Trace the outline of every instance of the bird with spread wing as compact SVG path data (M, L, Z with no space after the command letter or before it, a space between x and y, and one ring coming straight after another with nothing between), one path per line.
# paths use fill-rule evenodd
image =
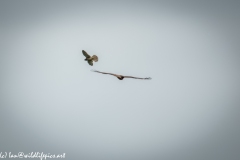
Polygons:
M120 80L123 80L125 78L131 78L138 79L147 80L151 80L151 77L141 78L129 76L126 76L115 74L110 73L102 72L95 70L91 70L94 72L105 74L107 74L112 75L116 77Z
M90 56L86 51L82 50L83 55L86 57L85 61L87 61L89 65L93 66L93 61L97 62L98 61L98 57L96 55Z

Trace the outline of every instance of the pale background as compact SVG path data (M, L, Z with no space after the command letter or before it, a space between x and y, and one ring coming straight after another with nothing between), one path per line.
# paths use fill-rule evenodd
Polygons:
M41 152L53 154L59 154L66 153L66 159L71 160L191 160L240 160L240 154L240 107L240 62L239 48L240 36L240 18L239 1L141 1L26 1L0 0L0 7L0 118L0 152ZM95 73L90 71L92 69L120 74L143 77L152 77L151 81L128 79L121 81L114 77ZM96 54L100 60L91 67L85 62L81 50L85 49L91 55Z

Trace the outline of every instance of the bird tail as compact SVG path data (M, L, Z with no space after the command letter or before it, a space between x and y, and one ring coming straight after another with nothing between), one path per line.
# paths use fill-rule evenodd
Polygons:
M98 57L95 55L93 55L92 58L93 61L97 62L98 61Z

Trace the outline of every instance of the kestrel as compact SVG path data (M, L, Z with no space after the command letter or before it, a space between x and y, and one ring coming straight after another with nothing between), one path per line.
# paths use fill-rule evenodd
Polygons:
M86 51L82 50L83 55L86 57L85 61L87 61L89 65L93 66L93 61L97 62L98 61L98 57L95 55L92 56L92 57L89 55L88 54Z
M130 76L126 76L115 74L102 72L95 70L91 70L94 72L105 74L107 74L112 75L116 77L120 80L123 80L125 78L131 78L138 79L147 80L151 80L151 77L143 78L134 77Z

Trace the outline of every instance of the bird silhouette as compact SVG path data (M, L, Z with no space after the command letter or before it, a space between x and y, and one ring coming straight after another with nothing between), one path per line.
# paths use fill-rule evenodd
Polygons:
M86 57L85 61L87 61L89 65L93 66L93 61L97 62L98 61L98 57L96 55L90 56L86 51L82 50L83 55Z
M138 79L147 80L151 80L151 77L142 78L130 76L125 76L111 73L102 72L95 70L91 70L91 71L99 73L112 75L116 77L120 80L123 80L125 78L131 78Z

